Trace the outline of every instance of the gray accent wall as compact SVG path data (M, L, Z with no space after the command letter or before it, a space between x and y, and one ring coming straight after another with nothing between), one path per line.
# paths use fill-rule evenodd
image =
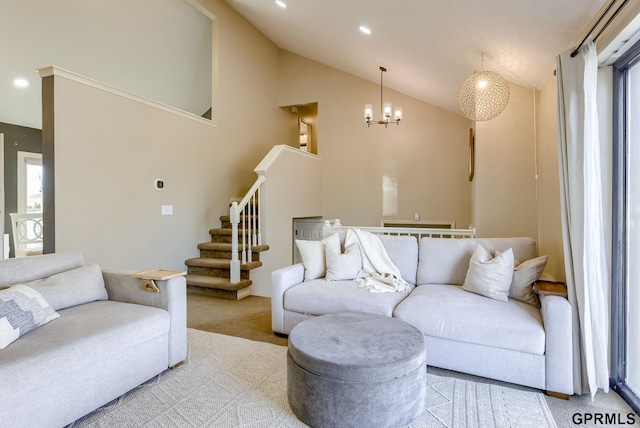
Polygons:
M17 212L17 155L18 151L23 151L37 153L43 153L42 135L42 131L38 129L26 127L0 122L0 133L4 134L4 172L5 194L5 210L6 214L3 219L5 231L10 234L10 257L14 257L14 253L11 224L10 218L8 214Z

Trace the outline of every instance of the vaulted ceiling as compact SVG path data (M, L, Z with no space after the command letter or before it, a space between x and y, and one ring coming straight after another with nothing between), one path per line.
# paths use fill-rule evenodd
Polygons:
M539 89L553 73L556 55L572 46L580 34L607 0L394 0L284 0L286 8L279 7L274 0L224 0L281 48L377 83L380 79L379 66L386 66L385 86L448 110L458 112L457 93L459 86L474 70L482 68L498 72L510 81ZM0 50L3 60L0 69L0 121L40 128L40 83L35 68L56 65L139 94L182 108L197 97L189 96L183 87L170 94L155 94L159 87L166 92L165 79L148 79L161 69L174 80L186 81L175 67L187 62L172 60L178 56L187 55L185 37L200 37L196 30L198 17L188 12L188 1L176 12L178 4L153 0L90 2L79 0L61 0L51 3L38 0L0 0ZM165 23L179 18L190 20L189 31L169 31ZM32 84L27 88L14 88L11 82L17 77L27 78ZM145 29L140 36L124 36L123 30ZM159 36L149 37L148 26L159 29ZM139 69L143 78L142 83L132 81ZM368 35L359 31L361 25L372 30ZM194 107L194 112L207 109L210 104ZM210 59L201 54L202 64L210 64ZM206 94L211 91L197 87L197 93ZM147 22L146 26L132 24L137 20ZM124 70L124 74L117 78L115 70ZM163 55L150 55L162 51Z
M512 82L539 90L555 70L555 56L571 46L607 0L391 0L282 0L287 8L279 6L274 0L225 0L280 48L374 82L380 82L379 65L389 69L384 78L385 86L450 111L458 112L457 92L462 82L475 70L482 69L496 71ZM371 34L361 33L359 26L369 27Z

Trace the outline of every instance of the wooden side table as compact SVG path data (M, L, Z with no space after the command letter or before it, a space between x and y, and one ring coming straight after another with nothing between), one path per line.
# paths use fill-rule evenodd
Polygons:
M130 275L131 277L138 278L142 279L142 289L146 291L157 292L161 292L155 283L155 280L165 280L180 276L186 275L187 271L180 271L164 269L156 269L148 271L137 272Z
M561 282L541 281L539 280L535 282L533 287L535 292L540 295L551 295L565 297L565 299L568 295L566 284Z

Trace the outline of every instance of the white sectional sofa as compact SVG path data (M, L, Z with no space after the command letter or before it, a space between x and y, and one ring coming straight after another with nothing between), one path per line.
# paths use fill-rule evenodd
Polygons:
M0 352L0 426L16 428L62 427L89 413L186 358L186 286L184 276L157 282L159 293L142 290L140 279L130 277L128 271L106 271L93 264L85 264L81 253L60 253L0 261L0 293L5 292L0 300L0 341L3 347ZM23 310L26 302L15 299L6 286L24 284L39 294L36 298L40 303L44 299L58 317L10 342L7 338L7 320L16 322L15 313L29 314L11 308L15 301ZM39 310L33 313L34 320L41 317Z
M314 316L340 312L362 312L394 317L413 325L422 331L426 341L428 365L532 387L563 395L573 395L572 364L572 328L571 307L566 298L557 296L540 296L538 307L511 298L504 302L469 292L462 288L473 252L479 244L491 252L512 250L516 260L522 262L538 257L535 240L528 238L474 238L468 239L422 238L419 244L414 236L381 236L380 238L390 258L399 269L404 280L410 283L409 291L386 293L372 293L353 281L327 281L323 278L304 281L305 268L302 263L282 268L272 272L272 328L275 333L287 335L297 323Z

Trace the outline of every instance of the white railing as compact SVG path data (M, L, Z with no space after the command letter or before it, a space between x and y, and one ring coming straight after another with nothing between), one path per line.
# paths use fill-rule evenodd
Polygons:
M234 284L240 282L240 270L241 264L251 263L252 259L252 247L262 245L260 207L261 209L260 198L262 185L266 180L264 175L259 175L259 177L244 197L240 202L232 202L230 209L230 220L232 228L232 256L230 270L230 282ZM238 237L240 230L239 225L242 221L241 232L242 247L240 247Z
M419 241L423 237L444 238L459 239L475 237L475 228L471 229L456 229L432 228L375 227L357 227L359 229L380 235L391 235L398 236L409 235L416 236ZM329 220L325 220L323 228L323 237L327 237L334 232L350 228L342 225L339 219L335 219L333 222Z

